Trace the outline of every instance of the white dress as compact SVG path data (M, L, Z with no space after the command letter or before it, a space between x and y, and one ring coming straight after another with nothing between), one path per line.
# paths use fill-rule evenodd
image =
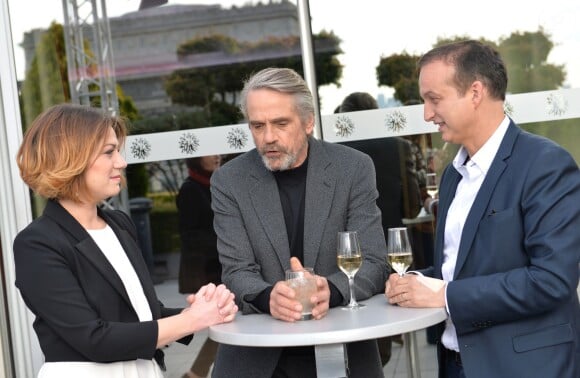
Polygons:
M47 362L43 364L37 378L64 378L71 377L94 378L163 378L163 374L156 361L139 359L138 360L114 362L110 363L82 362L71 361L65 362ZM140 321L152 321L152 315L146 298L139 280L135 271L112 229L107 225L104 229L96 230L87 230L122 280L131 302L138 316Z

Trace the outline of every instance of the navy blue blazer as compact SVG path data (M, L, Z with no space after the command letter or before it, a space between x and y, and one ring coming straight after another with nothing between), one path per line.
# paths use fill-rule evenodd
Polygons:
M136 272L142 286L153 316L153 321L140 322L121 280L110 263L84 228L56 201L48 201L42 216L36 219L16 236L14 243L16 284L26 305L35 315L34 328L47 362L74 361L112 362L117 361L155 358L162 365L162 352L156 349L158 333L157 319L179 313L181 309L164 308L157 298L148 270L136 241L137 237L134 225L126 214L117 210L98 210L99 215L113 229ZM179 341L189 343L190 337Z
M511 122L466 220L461 239L453 281L448 284L446 296L451 318L456 328L462 361L467 377L543 377L576 378L580 376L580 337L579 333L580 309L576 290L579 276L580 246L580 173L577 164L567 152L550 140L527 133ZM461 176L451 165L446 168L441 180L434 263L430 275L441 279L444 231L447 213Z

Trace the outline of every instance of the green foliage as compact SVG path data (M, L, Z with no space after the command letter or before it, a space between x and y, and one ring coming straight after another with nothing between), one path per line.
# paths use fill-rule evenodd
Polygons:
M546 62L550 52L554 46L549 35L541 28L535 32L514 32L505 38L501 38L497 43L480 37L479 41L498 50L505 62L508 74L508 93L521 93L557 89L562 85L566 77L565 67L561 65L554 65ZM376 69L377 73L377 80L379 84L389 86L395 89L394 97L402 103L406 103L412 100L419 99L418 80L415 66L420 56L413 56L404 52L380 58L379 64ZM437 47L449 43L471 39L468 35L438 38L433 47Z
M68 88L68 81L62 25L53 22L45 33L41 37L40 41L35 50L35 55L27 72L22 88L22 101L24 117L23 122L25 128L45 109L53 105L70 100Z
M467 35L461 35L463 36L443 37L438 37L436 42L433 46L433 48L441 46L446 44L463 41L473 39ZM490 46L495 49L499 48L495 42L493 42L482 37L478 39L477 40L482 43Z
M406 52L399 54L394 54L387 57L381 57L379 65L376 69L378 84L394 87L398 81L404 78L416 78L416 64L419 58L418 56L409 54Z
M410 78L404 77L397 81L394 87L395 89L394 97L398 100L403 104L416 103L420 103L420 99L418 81L416 76Z
M330 84L334 84L338 87L342 86L341 85L339 80L342 76L343 67L334 53L321 53L317 55L315 72L317 81L320 86ZM297 71L302 71L302 65Z
M209 118L203 110L183 112L171 114L165 114L158 116L152 116L134 121L131 126L131 134L135 135L162 132L183 130L208 127L212 125L224 125L236 123L240 120L239 109L235 106L227 103L215 101L211 103L210 107L214 110Z
M153 212L177 212L176 201L174 193L168 192L160 192L156 193L150 193L147 197L153 201Z
M210 125L226 125L233 124L239 121L242 117L238 107L234 105L224 102L218 101L214 101L211 103L212 113L211 111Z
M168 77L165 83L166 90L174 103L190 106L196 106L203 107L210 102L214 95L216 90L214 82L214 75L210 75L211 68L201 68L195 69L180 70L173 73Z
M137 135L142 134L163 132L170 131L181 130L177 126L174 117L170 114L164 114L160 116L154 116L148 117L134 121L131 125L130 132L131 135Z
M25 128L43 111L47 108L57 104L71 101L70 94L70 86L68 78L68 65L64 37L64 30L62 25L52 21L48 29L44 32L35 50L35 54L23 83L20 104L23 111L23 124ZM147 174L143 167L131 166L127 169L129 193L139 197L146 193L148 183L143 181ZM138 111L132 99L124 94L121 87L117 85L117 95L119 102L119 110L120 114L130 120L138 119ZM32 200L34 217L40 215L45 205L46 201L41 197L34 195ZM85 53L89 55L94 55L89 48L89 43L84 41ZM100 102L97 98L91 106L100 107Z
M241 116L235 107L235 94L241 91L244 78L261 69L272 66L292 68L301 74L303 73L299 36L283 37L269 37L254 43L241 42L221 35L213 35L193 39L179 46L177 53L183 61L192 63L193 67L175 71L166 78L165 89L174 103L202 109L207 122L202 127L239 122ZM341 51L339 47L340 40L332 33L324 31L313 37L316 63L316 74L319 85L338 84L342 73L342 67L336 57ZM208 53L213 53L228 64L195 67L195 60Z
M396 54L386 57L381 57L379 64L376 68L376 74L379 85L385 85L395 88L394 98L403 103L419 99L418 79L416 66L419 56L413 55L404 52L400 54Z
M39 43L36 47L35 54L25 78L23 85L21 103L24 110L24 124L28 125L38 115L47 108L53 105L65 102L70 102L70 86L68 78L68 65L66 55L63 26L53 21L49 28L43 34ZM119 113L130 120L138 119L138 111L132 99L124 94L121 87L117 85L116 89L119 102ZM84 41L85 53L91 57L95 54L90 50L88 41ZM95 98L91 105L97 107L101 105L99 99ZM94 71L95 67L90 67L88 71Z
M217 34L209 36L205 36L193 39L178 46L177 53L178 57L182 58L189 55L220 51L230 53L234 53L239 49L239 45L237 41L231 37Z
M22 114L22 125L25 130L39 114L47 108L70 99L69 95L65 52L62 25L53 22L47 30L41 37L39 43L35 49L35 55L27 72L22 86L20 102ZM32 197L32 208L34 217L40 216L47 201L34 193Z
M536 32L521 32L517 31L511 34L509 37L500 39L499 49L502 56L512 64L517 66L526 67L537 67L545 63L550 52L554 46L548 34L544 33L541 28Z
M559 88L566 78L566 72L563 65L555 65L547 63L548 56L554 45L550 38L550 35L546 33L541 28L535 32L514 32L509 37L501 39L498 48L498 50L506 63L509 78L508 85L508 92L513 93L522 93L536 91L551 90Z
M119 106L119 114L129 120L133 121L138 119L139 117L138 109L137 108L131 97L126 95L119 84L116 85L116 90Z

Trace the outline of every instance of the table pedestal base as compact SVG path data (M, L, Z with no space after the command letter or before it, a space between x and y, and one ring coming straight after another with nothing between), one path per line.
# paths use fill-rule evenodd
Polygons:
M348 366L348 357L345 344L325 344L325 345L315 345L315 353L317 377L322 378L348 377L346 370ZM410 378L421 378L417 343L415 331L403 334L403 338L405 347L407 367L407 376Z
M339 343L341 344L334 344L316 345L315 349L316 369L318 378L343 377L347 377L346 370L346 366L348 366L348 359L345 344Z
M412 332L403 334L403 338L405 346L406 353L407 367L408 377L413 378L421 378L419 363L417 343L416 336L416 332Z

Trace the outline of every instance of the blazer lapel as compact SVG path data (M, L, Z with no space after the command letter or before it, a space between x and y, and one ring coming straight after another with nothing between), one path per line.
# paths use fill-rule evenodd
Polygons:
M274 249L275 254L279 258L281 266L285 269L288 269L290 265L290 253L289 244L284 217L277 185L276 181L272 173L265 168L261 160L253 164L253 168L250 174L255 183L249 188L251 200L257 216L268 238ZM255 159L260 159L259 155L255 151Z
M108 223L115 233L139 279L140 283L148 302L154 319L158 319L161 315L157 297L151 278L149 270L146 265L140 249L135 240L123 226L107 215L107 213L100 211L100 216ZM132 307L132 305L128 297L125 298Z
M309 148L309 158L306 187L305 202L304 235L304 266L314 267L317 259L325 225L329 215L333 199L334 190L336 183L336 178L329 173L332 160L327 156L323 143L310 137Z
M98 247L92 238L90 236L85 239L81 240L75 247L84 257L94 265L96 269L100 271L103 276L125 300L132 309L132 305L125 289L124 285L119 276L110 263Z
M480 222L483 217L497 183L502 174L507 166L506 160L511 154L512 149L519 131L519 129L511 122L495 157L477 194L466 220L463 230L453 279L457 278L469 254L470 249Z
M127 293L120 278L112 266L93 240L83 227L59 203L55 201L48 201L45 209L44 214L49 217L63 228L73 239L77 241L75 248L90 262L94 265L96 269L100 271L103 276L127 302L128 304L132 306Z
M438 205L436 235L436 242L434 260L434 267L436 267L434 274L436 278L442 278L441 268L443 261L444 237L446 220L449 208L454 198L457 187L462 177L452 165L449 165L442 178L440 192L439 190L440 196Z

